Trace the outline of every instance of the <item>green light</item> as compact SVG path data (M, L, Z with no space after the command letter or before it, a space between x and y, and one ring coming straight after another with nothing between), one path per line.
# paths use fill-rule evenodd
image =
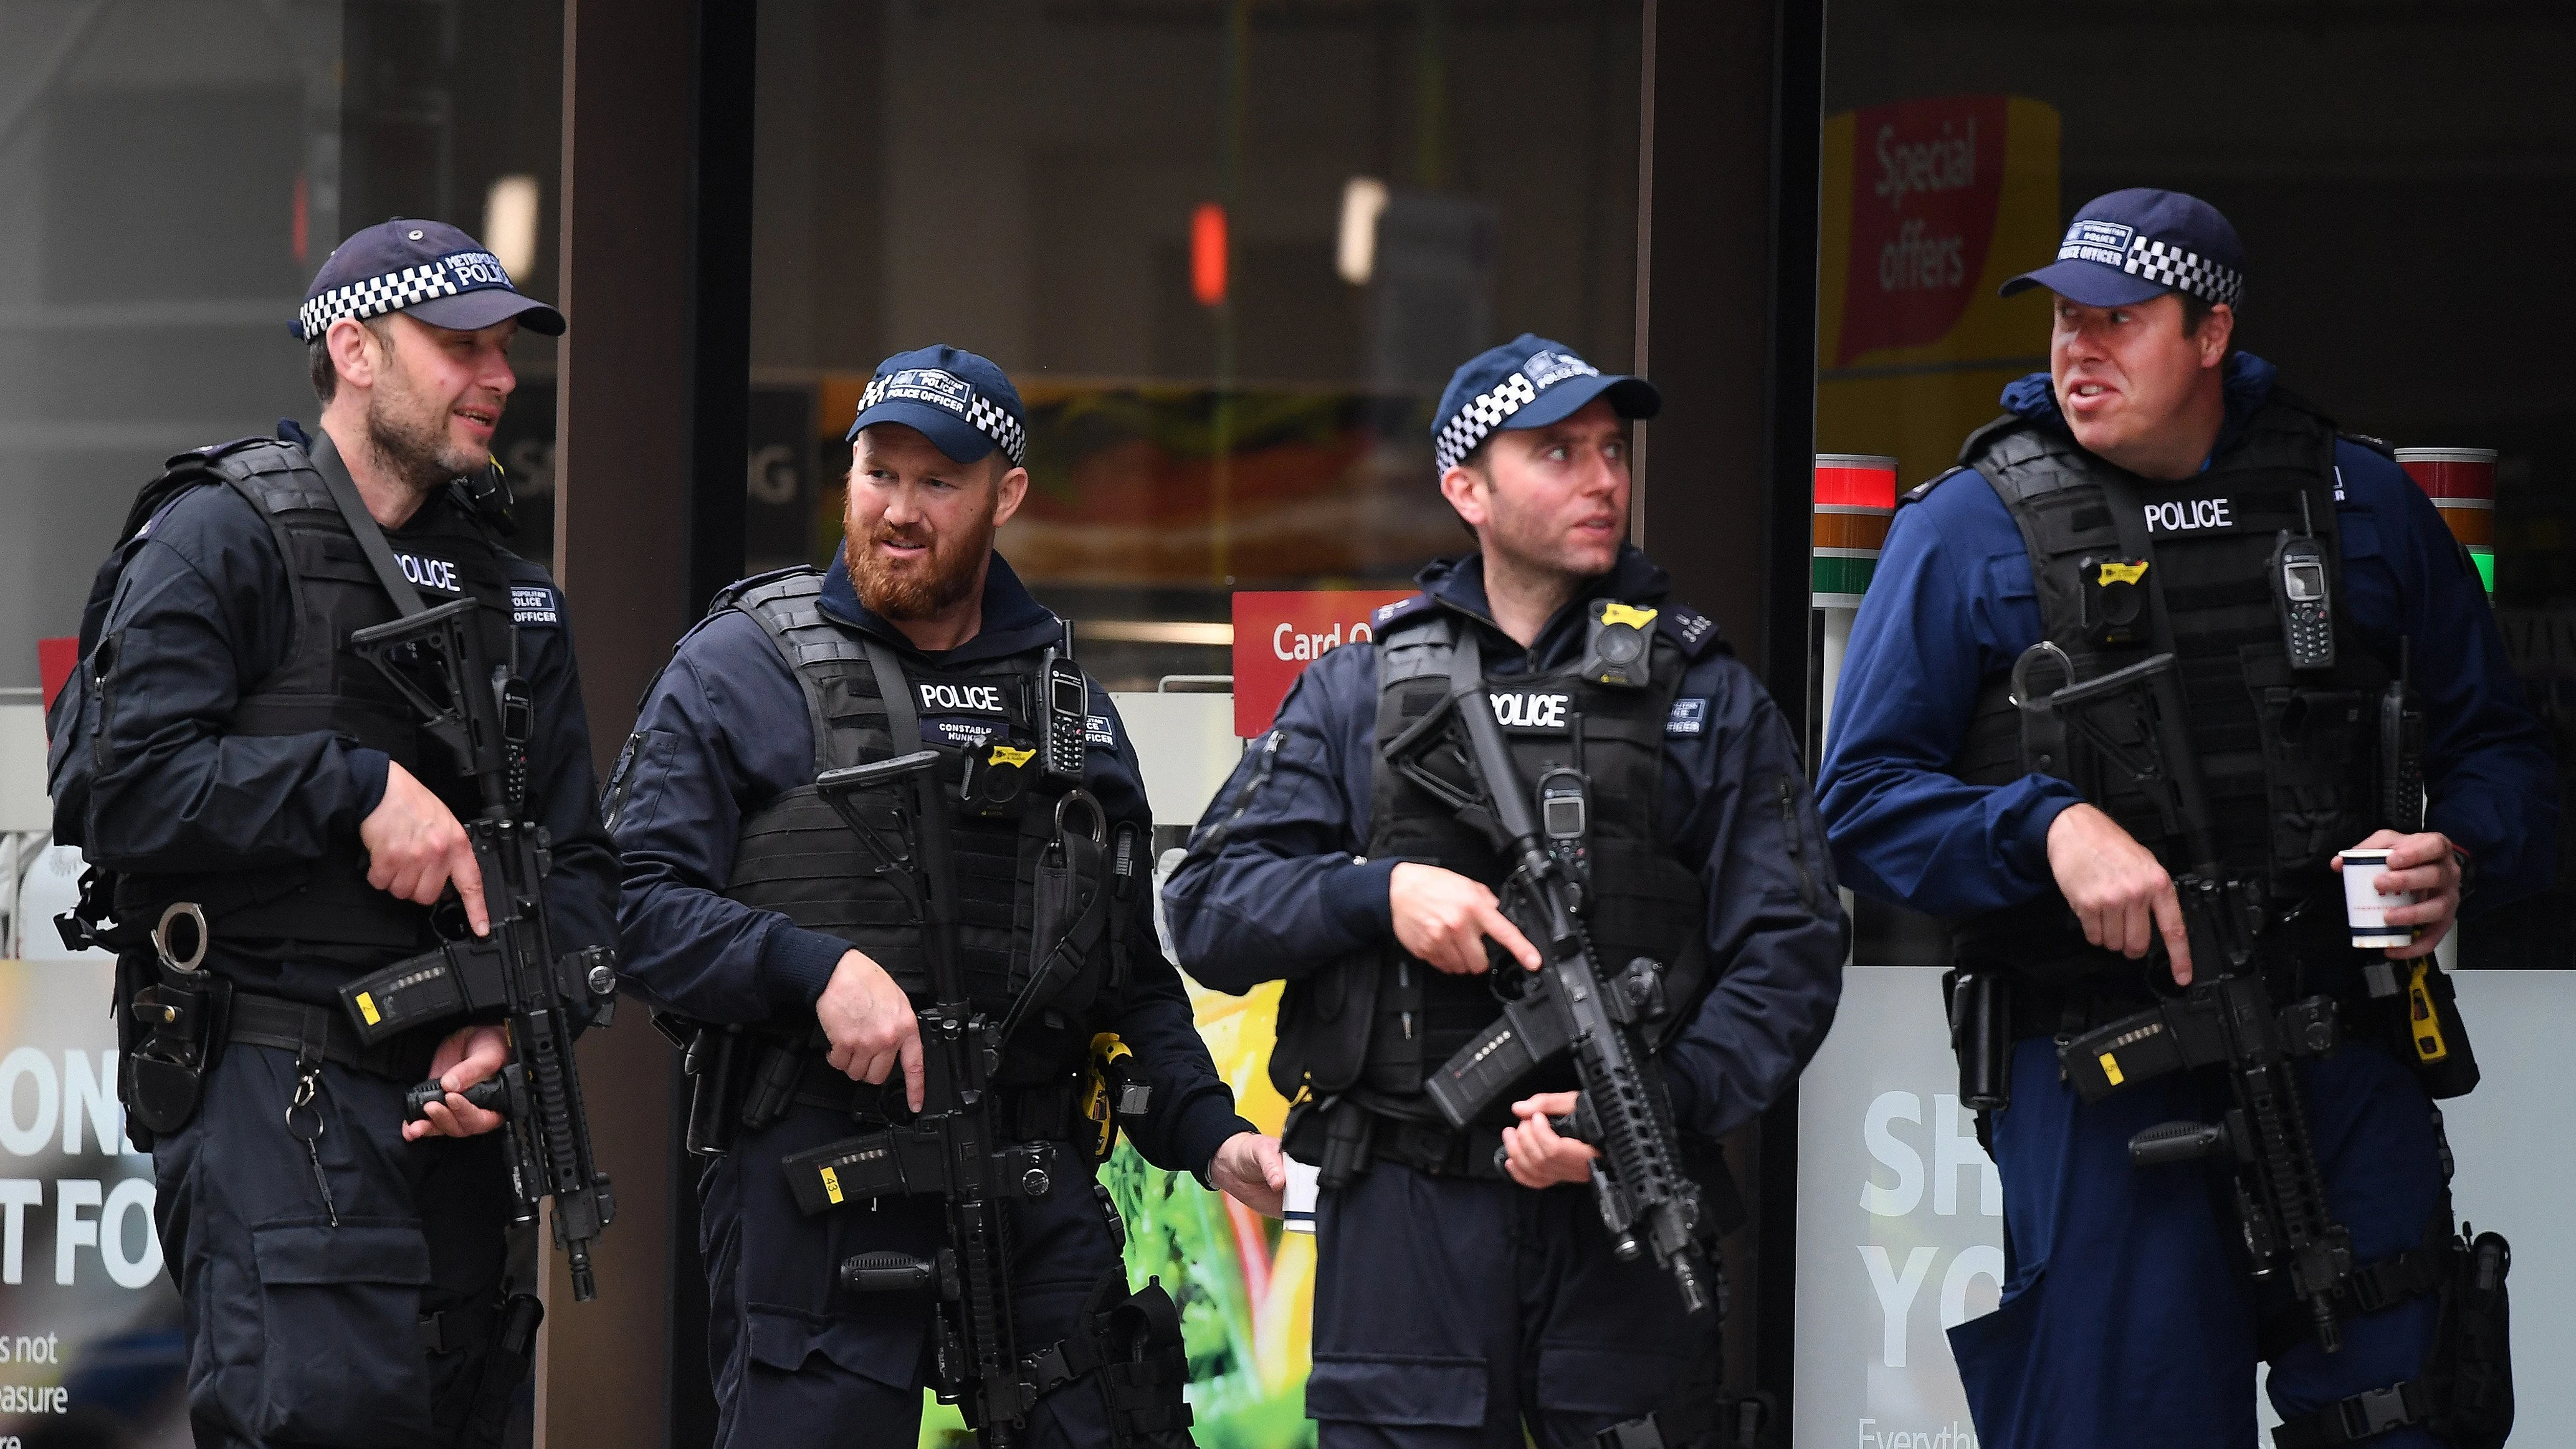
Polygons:
M2468 552L2479 574L2485 592L2491 596L2495 587L2495 567L2494 554L2492 548L2468 547Z

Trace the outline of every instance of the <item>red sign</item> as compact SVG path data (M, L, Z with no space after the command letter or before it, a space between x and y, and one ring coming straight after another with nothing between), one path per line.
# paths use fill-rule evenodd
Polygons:
M78 664L78 641L76 637L41 638L37 642L44 709L49 712L56 698Z
M1233 596L1235 730L1239 737L1250 738L1268 729L1283 699L1306 665L1335 646L1373 639L1369 618L1377 608L1412 597L1413 590L1373 590L1365 591L1325 591L1237 592Z
M1879 348L1922 346L1938 342L1958 323L1983 272L2002 196L2007 117L2007 99L1998 95L1917 100L1855 112L1849 258L1840 336L1835 343L1835 366Z

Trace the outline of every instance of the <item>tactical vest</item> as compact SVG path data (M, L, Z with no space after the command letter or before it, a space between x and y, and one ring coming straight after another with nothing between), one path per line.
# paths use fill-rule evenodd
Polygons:
M1031 767L1012 805L980 812L954 805L951 849L960 900L960 963L977 1009L999 1021L1058 951L1079 968L1012 1037L997 1084L1047 1082L1087 1059L1089 1010L1117 981L1119 939L1103 850L1107 827L1059 781ZM715 610L738 609L756 622L789 665L809 709L816 774L933 747L986 760L1034 746L1041 650L949 671L903 655L821 613L821 573L803 568L746 580L718 597ZM879 875L876 860L810 782L781 793L743 821L726 895L857 947L887 971L919 1005L930 1000L931 981L920 925L898 888ZM900 840L892 797L862 798L887 841ZM925 742L918 725L922 715L962 716ZM890 711L882 688L890 673L911 706ZM963 760L951 758L939 768L953 787Z
M2122 608L2087 562L2147 553L2142 603L2163 610L2177 658L2192 750L2200 762L2220 860L2230 877L2261 881L2277 912L2336 891L2328 860L2376 828L2375 706L2389 673L2352 635L2339 546L2333 424L2302 401L2276 390L2231 449L2197 477L2172 483L2139 480L2081 448L2064 428L2005 417L1971 435L1960 458L1985 476L2013 516L2027 546L2045 638L2067 653L2077 680L2092 679L2154 654L2151 614L2139 611L2125 643L2099 644L2104 619ZM2123 774L2076 740L2067 760L2027 760L2008 675L1986 679L1953 773L1970 784L2005 784L2035 771L2063 776L2176 872L2189 868L2182 840L2166 837L2161 816ZM1961 924L1960 951L2028 964L2117 971L2119 958L2087 946L2058 895ZM2312 532L2322 545L2336 635L2332 669L2292 671L2274 593L2275 552L2282 534ZM2114 515L2119 498L2138 511L2134 520Z
M1670 634L1654 630L1649 681L1643 688L1609 688L1567 671L1488 681L1488 691L1525 791L1556 765L1573 765L1589 776L1590 932L1602 971L1615 974L1639 956L1662 965L1665 1009L1647 1028L1650 1039L1663 1040L1695 1007L1707 980L1706 900L1696 871L1661 842L1656 832L1667 726L1690 658ZM1449 976L1393 946L1379 956L1336 966L1290 986L1281 1006L1284 1061L1307 1075L1303 1082L1278 1082L1284 1092L1330 1093L1356 1084L1379 1098L1417 1096L1429 1075L1501 1013L1486 976ZM1368 856L1438 865L1500 890L1511 869L1489 839L1388 764L1386 748L1448 695L1458 620L1433 608L1383 625L1378 635L1379 697ZM1468 788L1466 775L1435 758L1428 765Z
M283 662L239 699L222 732L243 737L332 732L388 754L463 817L480 806L456 775L449 752L423 739L417 713L379 672L347 646L351 633L400 617L308 454L292 443L252 438L199 454L206 470L251 504L268 524L287 569L293 628ZM149 926L172 901L198 901L214 934L230 941L272 943L354 963L378 963L435 944L428 909L368 885L365 852L351 848L310 863L184 875L120 875L114 896L117 920ZM392 543L422 574L414 580L433 605L454 594L476 598L491 659L514 658L506 550L451 490L439 490Z

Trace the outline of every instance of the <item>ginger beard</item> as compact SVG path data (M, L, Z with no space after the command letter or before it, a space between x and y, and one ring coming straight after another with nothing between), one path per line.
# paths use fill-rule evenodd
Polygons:
M845 538L863 541L861 547L844 550L860 603L883 619L898 621L934 618L959 603L976 587L983 560L990 554L997 529L998 489L989 490L981 508L970 513L962 529L945 534L920 517L900 528L881 519L863 534L853 489L853 504L845 514ZM876 546L884 542L925 547L925 553L909 557L889 556Z

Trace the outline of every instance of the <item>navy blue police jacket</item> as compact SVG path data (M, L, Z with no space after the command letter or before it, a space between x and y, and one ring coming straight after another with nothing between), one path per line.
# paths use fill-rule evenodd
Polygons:
M1998 495L1981 477L1958 472L1899 510L1850 634L1818 798L1837 861L1857 890L1930 914L1959 919L2037 899L2055 889L2045 850L2049 825L2079 797L2066 781L2034 773L2004 786L1970 786L1948 772L1964 740L1980 682L2007 669L2043 632L2024 540ZM2339 439L2334 454L2345 620L2360 643L2394 671L2400 636L2411 637L2412 682L2427 711L2427 824L2472 853L2477 875L2462 910L2468 917L2546 887L2555 868L2559 810L2550 742L2525 700L2482 588L2430 501L2396 463L2367 446ZM2274 386L2274 366L2238 351L2225 378L2226 422L2212 456L2224 455ZM2015 415L2063 428L2047 373L2033 373L2005 389L2002 404Z
M1707 898L1706 934L1713 981L1694 1017L1662 1055L1677 1120L1687 1131L1718 1138L1760 1114L1792 1083L1827 1033L1839 998L1848 931L1792 732L1752 672L1724 648L1705 647L1689 662L1666 732L1658 832L1680 859L1695 864ZM1262 981L1300 978L1347 954L1394 946L1388 886L1398 859L1368 859L1380 691L1375 644L1360 641L1330 650L1306 669L1207 812L1163 895L1181 962L1203 984L1239 995ZM1479 555L1433 563L1418 576L1426 601L1482 631L1490 673L1502 678L1572 667L1582 651L1592 598L1664 604L1670 579L1637 548L1626 546L1615 565L1554 616L1526 651L1490 621ZM1792 819L1779 806L1779 781L1794 781Z
M623 858L622 969L644 995L688 1017L720 1024L808 1018L849 943L724 896L743 820L815 775L815 743L807 704L789 665L750 615L730 608L713 613L685 636L643 701L636 727L607 790L610 827ZM1215 1072L1179 975L1157 950L1136 949L1112 1021L1152 1085L1152 1111L1126 1129L1148 1162L1201 1175L1222 1142L1252 1126L1235 1114L1231 1092ZM843 558L826 575L819 608L831 618L881 641L902 656L952 668L1023 653L1061 638L1061 621L1033 597L998 553L985 581L980 632L956 649L930 656L858 601ZM1093 685L1084 784L1115 825L1129 821L1150 832L1151 815L1134 749L1105 692ZM1154 943L1150 893L1139 890L1128 938ZM942 720L925 711L922 730L935 737Z
M117 872L143 874L287 866L361 850L358 827L382 800L391 759L332 732L250 737L224 732L237 702L286 660L294 623L289 572L267 521L233 489L210 484L185 491L154 516L124 571L100 636L120 638L111 698L99 714L108 749L90 787L83 850L92 863ZM554 865L543 886L554 947L563 952L615 945L615 860L597 813L597 784L565 605L542 565L508 557L505 570L514 588L546 591L514 611L521 670L536 703L527 800L530 817L552 833ZM246 953L216 936L206 963L251 990L329 1006L352 971L348 965ZM385 530L392 549L407 553L413 529ZM432 582L420 585L427 604L457 596ZM458 505L438 495L422 510Z

